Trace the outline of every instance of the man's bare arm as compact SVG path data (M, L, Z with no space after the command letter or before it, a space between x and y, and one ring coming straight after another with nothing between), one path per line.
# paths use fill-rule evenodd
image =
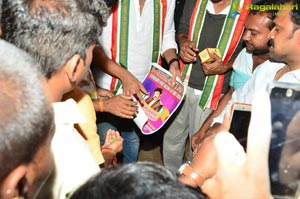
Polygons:
M217 109L210 114L201 127L192 137L192 148L195 149L204 136L207 131L210 130L211 123L212 123L214 118L218 116L223 110L226 106L228 102L231 98L233 91L234 91L232 87L230 87L226 94L220 99ZM217 126L213 128L215 128L218 126L216 125Z

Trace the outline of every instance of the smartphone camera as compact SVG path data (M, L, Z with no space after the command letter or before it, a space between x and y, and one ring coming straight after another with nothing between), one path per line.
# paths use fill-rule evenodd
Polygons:
M300 97L300 85L284 84L276 83L272 89L270 94L271 106L272 134L269 155L269 167L271 187L271 191L274 198L294 198L297 194L297 190L299 185L300 169Z

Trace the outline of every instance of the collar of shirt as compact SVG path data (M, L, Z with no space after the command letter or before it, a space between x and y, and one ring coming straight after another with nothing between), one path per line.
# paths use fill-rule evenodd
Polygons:
M208 12L212 14L216 14L214 8L213 3L209 0L206 8ZM220 12L219 11L218 15L220 14L227 15L229 13L230 9L230 5L228 6Z
M52 103L55 115L55 123L58 124L73 124L77 123L86 122L86 120L85 118L77 106L76 102L72 99L69 99L63 102L58 102Z
M290 76L291 74L294 78L294 81L292 82L299 83L300 81L300 69L296 69L298 70L294 70L289 72L284 75L283 76L282 78L289 80L291 76ZM288 77L285 77L286 76Z

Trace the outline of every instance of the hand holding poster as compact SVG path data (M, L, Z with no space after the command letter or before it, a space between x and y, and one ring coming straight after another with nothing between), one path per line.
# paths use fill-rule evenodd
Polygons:
M145 87L149 94L149 96L145 95L142 97L145 101L144 105L139 107L138 114L134 120L137 125L141 130L143 134L150 134L154 133L162 127L179 106L184 96L185 92L185 88L180 80L176 80L176 84L172 86L171 78L171 74L166 70L157 64L153 64L149 72L143 82L143 86Z

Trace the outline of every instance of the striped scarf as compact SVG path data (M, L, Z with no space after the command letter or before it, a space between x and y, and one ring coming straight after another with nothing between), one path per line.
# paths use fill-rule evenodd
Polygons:
M130 0L121 0L118 5L113 8L112 21L112 43L111 50L112 60L120 64L122 67L127 68L128 62L128 51L129 25L130 21L129 17L130 9ZM153 0L153 31L152 58L152 62L159 63L160 61L160 54L161 44L163 39L164 27L165 20L167 7L167 0ZM110 87L110 91L118 91L121 86L121 82L117 79L113 77Z
M246 6L251 3L251 0L232 0L229 13L226 18L218 41L217 47L220 51L223 56L222 57L224 64L228 63L236 48L243 33L244 25L248 12ZM220 75L211 75L206 77L204 85L203 92L199 101L199 106L203 109L208 108L212 109L216 109L222 90L224 79L224 74ZM206 9L208 0L197 0L190 22L190 29L188 35L188 39L195 42L198 45L200 38L200 34L203 27L204 22L207 10ZM181 67L183 80L186 86L190 78L191 69L193 64L185 64L185 66L181 60ZM242 13L237 12L241 7Z

